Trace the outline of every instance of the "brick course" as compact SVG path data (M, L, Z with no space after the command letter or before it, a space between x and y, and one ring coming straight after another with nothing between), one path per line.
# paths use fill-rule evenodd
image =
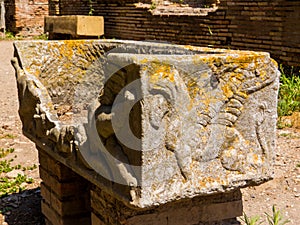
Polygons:
M5 0L6 16L6 26L7 30L16 34L20 36L25 36L23 37L39 35L43 33L44 20L44 16L48 15L48 0Z
M43 198L42 203L42 212L45 216L46 222L47 225L57 225L90 224L91 217L90 212L90 184L85 180L70 169L64 165L58 162L40 148L39 150L40 176L43 181L41 184L41 194Z
M170 9L170 15L152 15L148 8L136 7L137 0L122 1L120 0L99 0L91 4L94 10L93 14L103 16L105 20L105 38L111 38L141 40L151 40L166 41L179 44L187 44L199 46L208 46L225 48L229 47L233 49L249 49L259 51L267 51L271 53L272 57L281 63L293 66L300 66L300 39L298 38L300 33L300 24L296 22L299 21L300 1L276 0L277 1L269 0L256 1L248 0L224 0L220 2L218 9L214 12L208 12L208 16L202 16L198 14L192 13L188 15L177 15L171 14L172 9ZM90 7L88 0L60 0L60 15L67 15L79 14L86 15L89 13ZM49 10L51 15L55 14L53 10ZM151 3L151 1L143 1L143 3Z

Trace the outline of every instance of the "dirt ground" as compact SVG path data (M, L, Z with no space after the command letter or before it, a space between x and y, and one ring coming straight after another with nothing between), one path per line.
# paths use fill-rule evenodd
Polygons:
M273 204L279 209L283 217L290 220L290 225L298 225L300 220L300 130L290 128L277 131L277 145L275 167L275 176L273 180L259 186L242 189L244 210L248 216L260 215L263 221L263 224L267 224L264 213L271 213ZM0 148L14 148L14 152L6 157L7 159L14 158L12 164L26 166L38 165L38 156L33 143L22 135L21 127L21 123L18 116L18 104L16 83L13 69L10 63L13 53L12 41L0 41L0 142ZM32 170L19 171L34 179L34 183L26 185L26 191L0 198L0 223L12 225L40 225L44 224L40 209L40 200L41 200L39 187L40 181L37 168Z

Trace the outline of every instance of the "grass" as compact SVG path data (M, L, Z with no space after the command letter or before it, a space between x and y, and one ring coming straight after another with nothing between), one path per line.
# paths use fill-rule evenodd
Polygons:
M272 225L284 225L290 222L290 220L286 219L283 218L280 211L276 209L275 205L273 205L272 210L272 214L269 214L265 212L266 220L267 220L267 224ZM243 213L243 215L241 218L245 225L259 225L263 223L264 221L258 216L249 217L246 213Z
M0 37L0 40L21 40L25 38L21 36L14 36L16 35L12 32L8 31L5 32L5 37L3 38ZM30 37L34 40L48 40L48 34L42 34L40 35Z
M156 1L152 1L150 8L150 10L153 10L157 8L157 4Z
M300 136L292 133L283 133L279 134L280 137L284 137L288 139L296 139L300 138Z
M15 160L13 159L7 160L7 159L1 159L14 152L14 149L12 148L5 149L1 148L0 151L0 159L1 157L0 164L0 197L6 196L6 195L10 194L17 193L24 190L27 184L33 183L35 181L31 178L27 177L27 176L22 174L18 174L15 178L10 178L6 176L6 174L14 170L18 170L22 169L24 171L29 170L33 170L37 168L37 165L23 167L19 164L15 166L10 165ZM13 157L16 158L16 156Z
M278 103L278 114L279 118L290 115L294 112L300 112L300 77L296 75L292 68L290 74L287 75L284 71L282 64L280 67L281 72L280 83L280 85Z
M4 158L5 157L9 154L14 152L14 148L7 148L9 149L0 148L0 158Z
M0 39L7 40L19 40L23 39L23 38L19 36L15 36L14 33L10 32L11 31L6 31L5 33L5 37Z
M276 209L274 205L273 204L272 210L272 214L265 213L265 214L267 218L268 223L271 225L284 225L290 222L290 221L283 218L279 210Z
M34 36L33 39L36 40L48 40L48 34L40 34L42 35Z
M259 220L261 220L259 216L249 217L248 217L246 213L243 213L243 217L240 219L247 225L257 225L262 224L262 221Z
M16 138L16 136L12 134L6 134L1 136L0 135L0 139L12 139Z
M14 193L17 193L24 190L23 184L25 183L29 184L34 182L35 181L31 178L29 178L25 175L18 174L16 178L12 179L10 179L6 177L1 177L0 180L0 197L6 196L6 195Z

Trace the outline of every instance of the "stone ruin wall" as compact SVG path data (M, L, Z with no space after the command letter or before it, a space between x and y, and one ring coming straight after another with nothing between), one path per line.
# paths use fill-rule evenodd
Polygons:
M104 16L105 20L105 38L127 39L140 40L157 40L170 42L180 44L187 44L200 46L227 47L234 49L247 49L270 52L273 58L282 63L295 66L300 66L300 24L298 23L300 16L300 1L282 0L264 0L260 1L244 0L221 0L217 11L202 15L196 14L176 15L174 9L170 9L170 14L158 15L153 15L148 8L138 7L134 4L139 1L133 0L126 1L118 0L97 0L92 6L94 15ZM90 8L88 0L60 0L60 15L72 15L77 14L88 15ZM151 4L151 0L143 1L143 3ZM54 15L55 11L50 9L50 15Z
M31 36L35 36L43 34L44 28L44 16L48 15L48 0L5 0L6 15L5 13L6 21L6 30L18 35L18 36L22 36L26 37Z

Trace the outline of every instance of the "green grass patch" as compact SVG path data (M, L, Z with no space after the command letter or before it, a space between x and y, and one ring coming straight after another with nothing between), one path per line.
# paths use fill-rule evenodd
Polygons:
M271 214L266 213L265 211L264 215L267 217L265 219L269 225L284 225L290 222L290 220L283 218L282 214L281 214L280 210L276 209L275 205L273 205ZM242 220L245 225L255 225L266 224L264 223L265 221L259 216L248 217L246 213L243 213L243 215L240 219Z
M16 136L12 134L6 134L1 136L0 135L0 139L12 139L16 138Z
M48 40L48 35L46 34L40 34L42 35L34 36L33 39L36 40Z
M265 213L266 217L267 215L267 220L270 225L284 225L290 222L289 220L283 218L279 209L278 211L273 204L272 210L272 214Z
M6 159L0 160L0 197L6 196L6 195L10 194L17 193L24 190L27 184L33 183L35 181L31 178L27 177L27 176L22 174L18 174L15 178L10 178L6 176L6 174L14 170L33 170L37 168L37 165L29 166L25 167L19 164L14 166L10 165L16 157L15 155L14 158L7 160ZM6 149L2 148L0 150L0 158L3 158L14 152L14 148L10 148Z
M5 157L9 154L13 153L15 150L14 148L7 148L9 149L0 148L0 158L4 158Z
M281 72L280 83L280 85L278 103L278 114L279 118L283 116L288 116L290 115L294 112L300 112L300 77L296 75L297 74L293 72L293 69L290 70L290 74L287 75L284 71L282 64L280 67Z
M20 40L24 39L20 36L15 36L13 32L7 31L5 33L5 37L4 38L0 38L0 39L5 40Z
M24 187L22 187L22 184L25 183L29 184L34 182L35 181L31 178L29 178L25 175L18 174L16 178L12 179L5 177L0 178L0 198L9 194L16 193L20 192L24 190Z

